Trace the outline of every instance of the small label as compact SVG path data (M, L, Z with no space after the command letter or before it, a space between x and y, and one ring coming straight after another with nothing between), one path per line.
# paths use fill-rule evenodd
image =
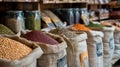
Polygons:
M58 65L57 63L58 66L56 67L67 67L66 58L66 56L64 56L64 57L58 60Z
M110 47L110 49L113 49L114 47L114 40L115 39L111 38L109 43Z
M88 58L88 52L86 51L80 54L81 67L89 67Z
M63 28L62 22L56 22L56 24L55 22L56 26L61 27L59 28Z
M50 28L55 28L54 24L52 23L47 23Z
M102 49L102 43L97 43L96 47L97 45L96 50L97 48L97 54L98 58L100 55L101 57L103 52Z

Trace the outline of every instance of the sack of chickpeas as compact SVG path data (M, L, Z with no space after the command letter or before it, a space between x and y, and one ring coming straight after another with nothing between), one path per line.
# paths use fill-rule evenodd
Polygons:
M103 44L102 40L103 36L104 36L102 32L98 31L86 31L86 32L88 35L87 44L88 50L89 64L90 67L103 67Z
M16 36L2 35L0 35L0 66L3 67L36 67L37 62L36 62L39 57L43 54L43 52L40 47L33 43L23 38Z
M40 46L44 53L43 54L37 61L38 61L37 64L38 66L36 67L67 67L66 58L66 50L67 46L65 41L60 37L56 35L49 33L39 31L35 30L37 31L30 31L26 33L21 35L21 37L23 37L33 42L34 43L35 43Z
M108 27L96 28L92 28L90 29L102 31L104 33L103 42L103 50L104 54L103 55L104 67L110 67L113 56L114 52L114 46L115 48L114 41L114 30L115 30L114 26L110 26Z
M62 29L58 28L58 29L51 30L50 32L56 34L57 34L63 37L66 42L68 47L67 48L67 61L68 67L89 67L88 57L87 44L86 45L87 34L84 32L78 32L66 29Z

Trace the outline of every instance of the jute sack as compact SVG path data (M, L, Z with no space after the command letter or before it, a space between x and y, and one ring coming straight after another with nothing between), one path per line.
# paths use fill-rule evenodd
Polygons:
M73 31L76 32L77 36L73 37L74 38L69 38L63 35L62 37L64 38L67 43L68 47L67 48L67 61L68 67L89 67L88 58L87 44L86 42L87 36L88 35L84 32L80 33L82 32L79 32Z
M22 43L33 49L33 51L28 55L20 59L16 60L13 61L0 59L0 67L36 67L37 62L36 64L36 62L39 57L43 54L43 52L40 47L33 43L23 38L16 36L2 35L0 35L1 36L3 37L7 37L14 40Z
M103 33L99 31L86 31L88 35L87 43L88 49L89 65L89 67L103 67L103 42L102 41Z
M113 64L118 60L120 59L120 29L115 29L114 35L115 47L114 54L112 62Z
M103 42L103 52L104 52L103 56L103 60L105 64L104 63L104 67L110 67L113 56L115 44L114 46L114 32L115 28L112 26L110 27L96 28L90 28L92 29L102 31L104 33Z
M48 33L45 33L55 39L60 43L58 44L50 45L48 44L36 42L36 44L38 44L42 49L44 53L38 60L38 67L67 67L66 58L66 50L67 46L65 41L60 37L59 36Z

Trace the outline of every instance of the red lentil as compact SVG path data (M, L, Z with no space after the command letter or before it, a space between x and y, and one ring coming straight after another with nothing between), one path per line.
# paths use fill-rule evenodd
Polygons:
M32 32L28 32L28 33L21 36L22 37L23 37L29 40L36 42L40 42L53 45L55 44L59 44L58 43L56 40L45 34L40 31L30 31Z

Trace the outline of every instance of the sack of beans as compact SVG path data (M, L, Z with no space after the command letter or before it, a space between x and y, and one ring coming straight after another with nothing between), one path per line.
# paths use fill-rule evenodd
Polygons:
M91 29L96 30L102 31L104 33L103 42L103 52L104 52L103 56L103 60L105 64L104 63L104 67L110 67L110 66L113 56L115 44L114 46L114 32L115 28L112 26L108 26L110 27L105 27L97 28L93 27L95 28L91 27L90 26Z
M78 31L82 31L86 32L88 36L87 43L88 52L89 62L89 67L103 67L103 42L102 41L103 33L99 31L93 31L89 28L84 25L80 24L75 24L71 27L69 28L73 28L71 29Z
M88 35L87 43L88 49L89 62L89 66L92 67L103 67L103 42L102 41L103 33L99 31L86 31L86 32Z
M88 60L87 43L86 45L87 34L85 32L81 32L71 31L67 29L53 29L55 30L51 30L50 32L56 34L58 34L63 37L66 42L67 42L67 47L68 45L67 50L67 61L68 67L89 67Z
M41 47L44 53L38 60L38 67L67 67L66 58L66 50L67 46L65 41L60 37L56 35L48 33L45 33L44 31L44 33L40 31L32 31L30 32L29 32L25 34L21 35L23 37L29 40L30 40L34 43L35 43Z
M36 62L39 57L43 54L43 52L40 47L33 43L23 38L21 38L17 36L11 36L5 35L1 35L0 38L0 66L3 67L36 67L37 62L36 64Z

